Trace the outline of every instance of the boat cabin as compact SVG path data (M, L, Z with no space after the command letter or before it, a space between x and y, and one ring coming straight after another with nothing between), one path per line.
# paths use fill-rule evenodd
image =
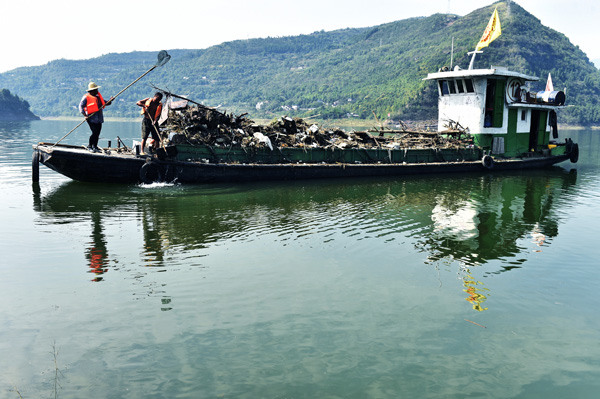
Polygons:
M556 122L556 110L564 105L565 95L560 91L551 91L531 93L528 89L528 82L538 81L539 78L511 71L506 68L493 66L489 69L472 69L464 70L457 67L453 70L443 70L429 74L425 80L435 80L439 95L438 130L442 132L448 129L449 122L455 122L472 134L476 145L497 156L513 157L531 153L538 153L552 147L550 140L550 131L557 139Z

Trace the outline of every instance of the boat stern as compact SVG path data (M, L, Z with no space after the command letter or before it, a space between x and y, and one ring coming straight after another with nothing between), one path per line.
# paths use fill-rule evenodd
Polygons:
M39 163L61 174L74 180L89 182L120 183L136 183L140 181L140 171L147 159L128 152L118 152L113 149L104 149L99 152L92 153L81 146L77 146L47 143L41 143L33 145L32 166L32 178L34 182L39 181Z

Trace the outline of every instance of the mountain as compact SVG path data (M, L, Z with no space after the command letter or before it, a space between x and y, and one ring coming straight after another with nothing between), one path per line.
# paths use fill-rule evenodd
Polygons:
M475 67L484 68L494 65L502 65L523 73L540 77L541 81L533 85L532 89L543 90L547 75L551 72L555 88L566 89L568 108L560 113L561 122L584 124L600 124L600 72L581 50L570 42L566 36L542 25L537 18L512 1L509 9L505 1L499 1L462 17L442 14L402 20L368 28L347 29L289 37L244 40L229 42L202 50L169 50L172 59L126 91L107 111L107 116L136 116L138 109L133 102L151 95L154 90L149 83L211 106L221 105L234 113L249 112L251 117L271 117L283 114L305 116L318 115L322 118L340 118L349 114L364 118L393 116L405 119L428 119L437 117L437 91L433 83L421 80L427 75L450 63L452 38L454 38L454 64L467 69L469 60L468 52L474 49L493 11L497 7L502 25L502 35L477 57ZM90 80L102 86L101 93L108 99L156 63L156 53L136 52L123 54L111 54L85 61L58 60L39 67L20 68L0 74L0 87L7 87L27 98L35 112L43 116L78 115L76 108Z
M30 111L30 106L28 102L12 94L8 89L2 89L0 92L0 121L21 121L36 120L40 119Z

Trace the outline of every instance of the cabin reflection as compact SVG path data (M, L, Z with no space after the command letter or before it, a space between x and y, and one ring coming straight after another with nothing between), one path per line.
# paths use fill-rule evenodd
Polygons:
M501 269L486 271L495 274L521 267L526 259L525 252L541 252L558 233L558 218L553 206L557 196L564 195L576 182L576 172L544 176L527 175L497 179L483 179L477 195L466 199L456 199L438 198L432 212L433 232L422 239L420 244L429 253L428 260L433 263L450 258L460 262L464 290L468 295L465 299L471 303L475 311L488 310L483 304L487 299L488 290L483 283L472 277L471 268L485 264L493 260L502 260Z
M576 182L576 172L572 171L544 176L526 175L510 177L482 179L477 191L471 198L448 201L444 198L437 199L432 211L433 231L418 243L429 252L429 260L434 261L451 258L459 261L466 266L478 266L497 259L506 261L500 270L488 271L490 273L498 273L520 267L526 258L519 255L534 249L540 251L543 246L550 245L552 238L558 235L559 211L553 207L557 197L564 196ZM523 240L530 242L534 241L537 247L524 246Z
M85 253L87 262L86 269L96 274L97 282L119 261L107 255L115 235L123 235L122 229L134 230L125 239L129 241L129 247L139 252L139 258L135 259L133 275L143 266L161 272L185 262L186 267L201 266L208 247L219 242L257 240L261 233L278 232L277 240L296 239L304 235L321 234L334 230L349 237L362 234L368 229L375 230L382 236L409 236L416 247L426 254L426 263L456 262L460 265L464 289L474 310L485 310L486 287L472 277L471 269L499 259L501 267L484 271L489 274L501 273L523 266L528 252L544 250L557 235L562 213L560 208L568 207L568 199L573 193L577 178L575 170L569 172L558 167L545 170L495 175L418 177L404 178L391 181L384 179L338 180L334 182L270 183L248 185L174 186L157 189L147 189L134 186L113 186L69 182L44 195L33 187L33 206L39 217L39 224L91 223L91 239ZM157 281L152 291L165 296L164 288Z

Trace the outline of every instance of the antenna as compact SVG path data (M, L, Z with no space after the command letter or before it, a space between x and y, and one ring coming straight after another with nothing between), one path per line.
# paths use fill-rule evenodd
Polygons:
M451 12L451 8L450 4L451 2L452 1L448 0L448 7L446 13L446 21L448 24L452 22Z
M450 70L452 70L453 66L453 60L454 44L454 37L452 37L451 55L450 66Z

